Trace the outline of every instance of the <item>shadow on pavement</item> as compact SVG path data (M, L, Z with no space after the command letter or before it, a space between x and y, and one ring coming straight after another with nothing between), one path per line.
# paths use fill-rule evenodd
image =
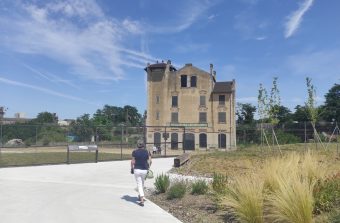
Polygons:
M126 201L134 203L138 205L139 205L138 200L139 202L138 197L127 195L125 195L120 198Z

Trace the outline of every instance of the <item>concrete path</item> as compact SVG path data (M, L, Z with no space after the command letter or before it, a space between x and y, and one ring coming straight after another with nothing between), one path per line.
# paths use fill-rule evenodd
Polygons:
M123 222L132 223L141 222L150 223L154 222L171 223L181 222L180 221L147 199L144 207L140 207L137 203L137 196L135 179L130 173L130 161L116 161L114 162L108 162L84 164L59 165L28 167L4 168L0 169L0 223L107 223ZM173 163L173 158L164 158L160 159L153 159L152 169L155 175L167 172L171 167ZM154 178L146 180L146 187L153 187Z

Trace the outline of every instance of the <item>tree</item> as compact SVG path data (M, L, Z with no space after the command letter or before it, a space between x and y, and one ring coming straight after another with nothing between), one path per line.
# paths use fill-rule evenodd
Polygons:
M280 105L276 105L275 107L276 113L276 117L280 125L281 124L286 123L292 121L292 115L291 111L287 107Z
M58 118L56 114L57 113L44 112L40 112L42 113L39 113L35 119L31 120L32 123L37 124L57 124L58 122Z
M249 103L237 103L237 111L236 113L238 117L237 122L240 124L250 124L254 122L254 112L256 111L256 107L252 105Z
M292 116L293 121L302 122L310 121L309 117L308 116L308 112L306 106L297 105L295 108L295 111Z
M328 92L325 96L325 103L323 107L322 105L322 109L323 111L321 115L324 120L327 121L333 121L333 119L337 121L338 122L340 122L340 84L334 84L334 85Z
M85 114L80 117L78 117L75 121L71 123L71 133L75 135L73 136L76 136L76 140L84 142L92 140L91 139L91 137L94 133L93 127L93 123L91 119L89 114Z

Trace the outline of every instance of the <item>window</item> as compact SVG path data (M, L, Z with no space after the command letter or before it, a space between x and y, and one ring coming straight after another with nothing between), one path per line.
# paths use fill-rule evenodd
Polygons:
M219 105L225 105L225 95L219 95Z
M190 83L190 87L197 87L197 77L195 76L191 76Z
M178 123L178 113L176 112L172 112L171 115L171 123Z
M226 134L221 133L219 134L218 135L218 148L226 148Z
M158 110L156 113L156 120L159 120L160 118L160 112Z
M205 107L206 105L206 97L203 95L201 95L200 98L200 106Z
M172 107L178 107L178 96L172 96Z
M207 113L205 112L200 112L199 115L199 123L207 123Z
M178 149L178 134L176 133L171 133L171 149Z
M159 104L160 100L160 98L157 94L156 99L156 104Z
M218 123L226 123L226 113L224 112L218 112Z
M187 75L181 75L181 87L187 87Z
M205 133L201 133L200 135L199 133L199 147L202 148L207 148L207 135Z

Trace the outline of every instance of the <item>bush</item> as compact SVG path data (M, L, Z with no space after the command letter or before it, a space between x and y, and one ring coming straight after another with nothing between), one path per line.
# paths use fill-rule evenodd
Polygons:
M170 183L169 175L163 174L162 172L162 174L157 176L155 180L155 183L154 184L157 192L160 193L164 193L168 190Z
M208 185L206 181L204 180L199 180L195 181L192 185L191 194L196 194L200 195L202 194L206 194L208 190Z
M333 176L327 178L326 180L322 181L318 181L318 182L314 188L313 192L315 201L314 212L315 214L319 214L322 212L328 212L338 205L340 205L340 171L339 173Z
M228 179L227 175L220 174L216 173L214 173L213 178L212 187L215 192L219 194L224 194L226 191L226 186Z
M302 140L298 137L290 133L284 132L284 131L280 129L276 129L278 130L275 130L275 134L277 138L279 144L291 144L300 143L301 141ZM267 134L267 138L270 139L272 138L272 134L271 132Z
M186 192L187 186L185 181L181 180L176 182L169 188L167 198L169 199L180 198L184 197L184 196Z

